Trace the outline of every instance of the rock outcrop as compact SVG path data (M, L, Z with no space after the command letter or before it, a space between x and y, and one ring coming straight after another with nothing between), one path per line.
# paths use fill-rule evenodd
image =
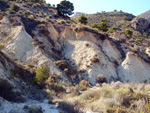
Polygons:
M143 31L148 28L150 24L147 20L143 18L137 17L138 18L134 18L131 22L131 28L132 26L135 30L139 31Z
M150 10L147 11L139 15L138 17L145 18L150 24Z
M59 24L54 24L50 22L44 23L37 22L36 26L31 32L33 35L33 37L25 31L24 25L21 21L20 17L16 16L16 17L5 16L1 21L0 28L3 28L0 35L3 42L5 46L3 52L8 55L11 59L17 60L21 63L26 64L31 64L36 67L43 65L47 65L51 68L51 72L60 75L66 79L64 76L67 72L67 77L70 73L70 77L75 74L77 79L71 79L74 80L80 80L85 79L89 81L94 86L97 82L96 80L97 76L102 75L106 78L108 82L120 80L124 82L139 82L144 81L149 78L148 72L150 71L149 64L144 61L140 59L135 55L128 53L131 49L123 49L123 44L116 44L120 41L119 37L124 39L125 37L120 34L114 37L118 38L114 40L110 38L105 34L103 34L90 30L91 29L69 26L63 26ZM58 68L61 67L54 63L62 60L71 66L68 68L64 67ZM20 24L11 25L10 21L15 21ZM140 77L142 76L144 77L141 80ZM143 74L141 69L144 69ZM130 76L133 79L129 79ZM133 64L132 66L128 64ZM143 29L147 27L143 27ZM127 53L125 57L124 55Z
M126 56L126 58L119 67L118 69L118 73L121 80L125 82L150 82L150 75L149 77L150 69L150 65L145 62L139 57L133 53L129 52L128 52Z

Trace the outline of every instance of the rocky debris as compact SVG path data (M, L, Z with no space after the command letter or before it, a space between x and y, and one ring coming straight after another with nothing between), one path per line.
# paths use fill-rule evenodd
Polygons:
M6 100L0 97L0 113L60 113L60 110L56 107L58 106L50 104L49 105L48 100L40 101L36 101L31 99L23 103L13 103Z
M143 18L137 17L138 18L134 18L131 22L131 28L132 26L135 30L139 31L143 31L146 30L149 26L150 24L147 20Z
M42 108L42 107L34 105L30 106L24 106L24 108L22 109L24 109L26 113L43 113Z
M146 53L150 58L150 48L148 48L150 47L146 48L145 53L146 51Z
M123 33L117 31L115 32L114 32L112 37L114 37L112 38L119 41L123 41L127 39L126 35Z

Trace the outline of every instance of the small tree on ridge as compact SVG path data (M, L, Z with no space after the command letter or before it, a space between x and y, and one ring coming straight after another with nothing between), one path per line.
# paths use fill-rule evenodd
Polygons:
M59 15L65 16L69 16L73 14L73 12L74 8L73 3L72 3L68 1L64 0L59 3L61 4L57 4L57 10Z

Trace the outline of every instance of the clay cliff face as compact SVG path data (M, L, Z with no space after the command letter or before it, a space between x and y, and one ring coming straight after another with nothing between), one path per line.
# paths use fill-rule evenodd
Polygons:
M43 24L44 23L38 23L32 31L32 35L30 35L26 32L25 27L20 17L16 15L5 15L0 21L0 39L4 44L4 48L2 51L6 54L12 59L17 60L21 63L24 64L32 65L36 67L43 65L47 65L51 68L51 72L55 73L64 77L66 68L62 70L58 68L55 64L56 61L63 60L69 64L76 72L75 73L79 80L85 79L89 81L91 84L95 85L97 76L101 75L105 76L108 82L120 80L124 82L143 82L145 81L149 82L150 74L149 76L150 69L150 65L143 60L139 57L130 51L130 49L124 49L122 43L119 43L113 36L113 39L105 34L96 32L92 30L86 29L82 29L78 26L70 26L48 22Z

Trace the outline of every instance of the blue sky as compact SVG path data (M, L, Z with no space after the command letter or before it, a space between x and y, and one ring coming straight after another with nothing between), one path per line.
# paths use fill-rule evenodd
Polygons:
M99 12L104 11L113 11L115 9L119 11L121 10L125 12L132 13L132 14L137 16L138 15L147 11L150 10L150 0L68 0L74 4L74 8L75 8L74 12L81 12L90 14ZM47 3L56 4L60 3L61 0L46 0Z

